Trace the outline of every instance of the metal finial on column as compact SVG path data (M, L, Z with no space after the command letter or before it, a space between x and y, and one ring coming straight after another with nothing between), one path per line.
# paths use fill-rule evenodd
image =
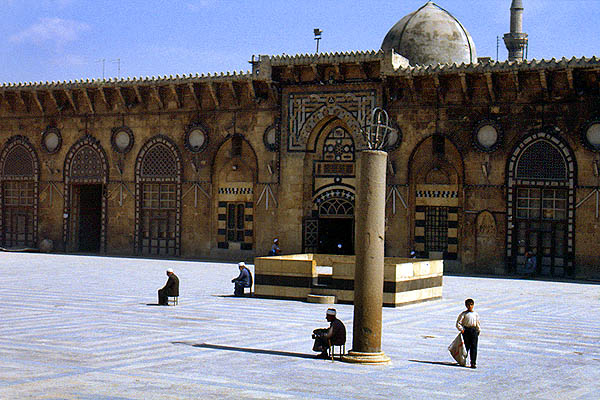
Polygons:
M376 107L372 110L370 119L364 130L364 134L370 150L381 150L385 146L385 142L388 135L393 129L389 124L389 118L386 111L379 107Z
M385 209L387 153L381 149L386 145L386 139L391 129L387 113L382 108L374 108L371 113L371 118L363 130L369 148L361 152L358 159L358 177L355 209L358 211L355 218L355 244L354 293L353 297L354 307L353 334L352 349L343 357L344 361L364 364L387 363L391 359L381 350L382 324L382 313L384 282Z

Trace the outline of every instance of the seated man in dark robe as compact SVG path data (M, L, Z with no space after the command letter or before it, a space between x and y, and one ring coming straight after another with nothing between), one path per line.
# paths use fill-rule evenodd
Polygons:
M315 340L313 348L313 351L317 351L321 353L315 357L325 359L329 358L328 353L329 345L344 345L346 341L346 330L344 325L340 320L336 318L336 309L328 309L326 313L326 319L330 324L329 328L314 330L312 336Z
M164 287L158 290L158 305L168 305L168 297L179 296L179 281L178 277L174 274L173 269L170 268L166 270L166 275L169 277Z
M240 272L237 278L232 279L232 283L234 283L234 296L244 296L244 288L248 287L252 287L252 276L249 270L246 266L244 262L240 262L238 265Z

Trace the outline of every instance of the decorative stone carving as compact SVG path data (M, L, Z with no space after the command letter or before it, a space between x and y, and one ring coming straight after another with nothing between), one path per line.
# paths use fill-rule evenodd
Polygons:
M488 211L483 211L478 215L476 223L477 231L477 237L494 238L497 232L495 220L492 214Z
M337 117L345 122L361 149L367 148L366 141L361 133L362 129L366 124L372 110L376 104L376 91L359 91L347 93L338 93L332 92L289 94L288 107L289 112L288 119L288 150L293 151L305 151L310 135L318 124L329 117Z
M493 258L496 256L495 251L497 247L496 238L497 229L495 220L492 214L488 211L483 211L477 216L476 225L476 238L477 254L476 259L481 260L488 260Z

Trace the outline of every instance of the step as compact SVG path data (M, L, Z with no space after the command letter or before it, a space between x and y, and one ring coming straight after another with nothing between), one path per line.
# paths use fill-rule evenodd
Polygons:
M307 297L307 302L311 303L326 304L335 304L336 302L336 296L328 295L308 294Z

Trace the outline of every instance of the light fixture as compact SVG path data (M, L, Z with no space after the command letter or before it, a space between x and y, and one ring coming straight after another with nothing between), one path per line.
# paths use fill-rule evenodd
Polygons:
M319 43L321 39L321 35L323 31L318 28L314 28L313 32L314 34L314 39L316 42L316 53L320 52L319 51Z

